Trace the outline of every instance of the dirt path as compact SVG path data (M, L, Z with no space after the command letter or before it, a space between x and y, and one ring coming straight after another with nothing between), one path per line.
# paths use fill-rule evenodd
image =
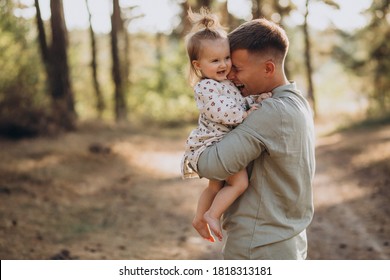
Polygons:
M390 159L390 126L385 126L334 134L328 137L323 137L318 140L316 155L317 159L316 177L314 186L316 214L309 231L310 258L315 259L390 259Z
M181 129L160 129L141 132L127 127L114 127L90 124L81 126L80 131L55 138L42 138L16 141L0 140L0 259L48 259L52 258L73 259L220 259L221 244L212 244L200 239L190 225L198 196L207 182L203 180L182 181L179 172L183 143L188 131ZM309 259L390 259L390 206L388 202L389 190L390 126L373 130L341 134L319 139L317 153L317 174L315 184L316 216L309 230Z
M58 258L91 259L220 259L220 245L213 245L204 241L192 230L191 221L196 205L196 200L207 181L201 180L183 182L178 173L185 133L172 130L140 132L126 128L91 125L85 125L76 133L72 133L53 139L47 138L24 140L16 142L1 140L0 165L0 259L43 259Z

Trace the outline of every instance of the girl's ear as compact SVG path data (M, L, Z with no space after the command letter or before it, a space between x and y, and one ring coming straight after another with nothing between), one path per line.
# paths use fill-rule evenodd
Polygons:
M192 63L193 67L197 70L202 70L200 69L200 65L199 61L195 60L193 60Z

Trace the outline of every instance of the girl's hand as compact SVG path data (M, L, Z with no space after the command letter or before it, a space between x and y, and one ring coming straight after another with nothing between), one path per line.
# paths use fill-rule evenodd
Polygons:
M252 112L258 109L259 107L259 105L255 104L254 105L253 104L249 110L247 110L247 113L248 115Z
M244 118L245 118L251 113L259 108L257 104L253 105L252 105L250 109L245 112L244 113Z
M260 103L261 102L266 99L272 97L273 93L272 95L272 92L267 92L265 93L261 93L257 98L256 102Z

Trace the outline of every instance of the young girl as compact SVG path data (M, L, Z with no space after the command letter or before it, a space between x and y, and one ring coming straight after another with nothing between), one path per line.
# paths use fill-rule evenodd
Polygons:
M183 178L192 178L197 177L197 162L200 155L207 147L218 141L226 134L243 121L252 111L257 109L255 101L252 97L244 98L234 84L226 78L232 67L229 44L226 31L219 23L218 18L202 8L199 13L188 12L189 18L193 25L191 32L186 38L187 51L190 61L190 79L194 88L195 97L200 113L198 127L191 132L186 142L186 148L182 163L182 172ZM221 241L223 236L220 221L221 216L234 201L244 192L248 185L248 176L245 169L222 181L210 180L208 186L203 192L199 200L195 217L193 221L193 225L200 235L213 243L214 239L209 230ZM269 94L263 94L258 99L269 97Z

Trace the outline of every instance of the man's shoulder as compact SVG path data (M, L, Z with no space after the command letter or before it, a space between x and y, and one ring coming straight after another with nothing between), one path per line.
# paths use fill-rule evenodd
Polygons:
M299 102L306 101L306 100L302 93L298 88L295 82L294 81L290 81L290 83L280 86L276 88L272 91L273 93L273 100L278 101L281 103L285 102L289 103L290 102Z

